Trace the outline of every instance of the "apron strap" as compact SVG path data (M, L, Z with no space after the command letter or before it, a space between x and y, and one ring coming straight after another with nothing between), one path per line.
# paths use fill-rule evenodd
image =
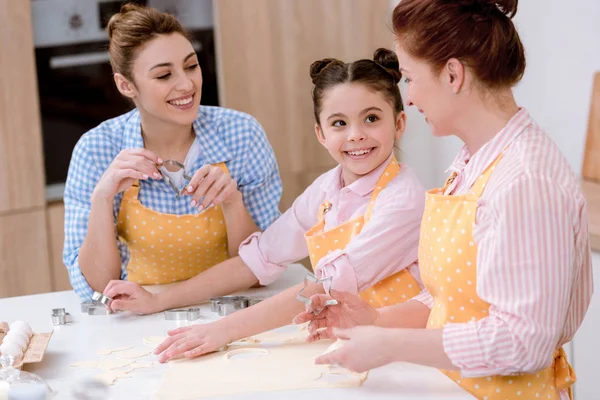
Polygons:
M366 211L364 215L364 223L367 223L370 219L372 215L376 199L379 194L387 185L390 182L397 176L400 170L400 167L394 155L392 158L378 180L370 198Z
M482 194L496 166L501 160L503 157L503 153L501 153L486 169L477 179L471 187L470 194L474 195L479 198Z
M138 195L139 197L140 184L139 180L135 180L131 187L125 190L123 194L123 199L135 200L139 200Z
M365 223L369 221L371 217L376 199L379 193L386 187L388 183L396 177L400 170L399 164L396 160L395 156L393 156L386 168L379 178L371 195L364 217L364 221ZM326 200L319 206L318 219L319 223L323 223L325 219L325 214L332 208L332 204Z

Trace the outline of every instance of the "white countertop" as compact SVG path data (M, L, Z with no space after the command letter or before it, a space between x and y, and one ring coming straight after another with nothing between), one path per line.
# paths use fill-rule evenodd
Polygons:
M71 291L0 299L0 321L26 320L36 332L54 332L43 361L38 364L28 364L25 369L42 376L57 394L57 399L71 399L70 390L77 383L102 372L97 369L91 370L68 367L73 362L99 359L96 352L101 349L108 349L129 345L142 349L150 349L142 344L142 338L149 336L165 336L167 331L187 323L165 321L163 313L146 316L137 316L130 313L121 313L104 316L91 316L81 313L78 297ZM329 400L376 399L431 399L473 399L473 397L435 369L403 363L396 363L371 371L367 380L361 387L345 389L322 389L282 392L257 393L237 396L218 397L222 400L319 399L325 398ZM153 369L140 369L131 373L131 378L118 380L111 388L111 399L150 399L159 386L163 372L169 369L167 364L158 364ZM290 267L281 279L267 288L254 289L244 293L263 298L302 281L306 270L297 264ZM73 316L73 324L53 328L50 316L52 308L64 308ZM193 323L202 323L219 318L206 305L202 305L202 318ZM153 354L141 360L148 361L156 359Z

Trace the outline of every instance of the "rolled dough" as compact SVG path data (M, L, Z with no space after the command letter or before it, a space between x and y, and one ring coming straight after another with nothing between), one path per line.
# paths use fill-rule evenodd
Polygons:
M99 355L108 355L114 353L123 351L128 350L133 348L133 346L123 346L125 347L120 347L112 349L106 349L100 350L96 353Z
M281 344L268 346L264 344L244 345L232 345L229 352L212 353L195 359L180 359L169 363L171 368L163 375L163 379L154 400L190 400L215 396L243 394L257 392L359 386L367 378L367 373L358 374L339 368L333 372L331 366L314 364L315 358L328 351L333 341L321 341L308 344L304 340L308 334L306 330L300 329L276 335ZM240 349L265 351L269 353L259 357L245 358L239 357L231 358L232 353Z

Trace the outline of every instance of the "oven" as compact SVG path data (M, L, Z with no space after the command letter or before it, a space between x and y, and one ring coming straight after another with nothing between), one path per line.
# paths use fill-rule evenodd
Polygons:
M32 14L44 153L44 164L46 180L46 196L49 201L62 199L69 163L73 149L82 134L106 120L127 112L133 108L133 103L118 93L114 83L108 53L108 38L105 28L109 19L126 1L102 0L32 0ZM201 103L205 105L219 105L218 96L212 6L211 0L137 0L136 3L150 6L175 15L190 33L203 73L203 85Z

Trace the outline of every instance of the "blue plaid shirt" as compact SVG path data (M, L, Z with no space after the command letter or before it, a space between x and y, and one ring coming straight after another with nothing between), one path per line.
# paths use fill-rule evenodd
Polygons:
M246 208L258 226L264 231L280 214L278 207L282 192L282 186L274 153L261 125L251 116L234 110L217 107L201 106L193 126L201 148L201 155L192 163L191 174L203 165L225 162L242 195ZM140 116L136 109L128 113L107 121L92 129L81 137L72 154L64 195L65 209L65 243L63 253L63 261L68 270L71 284L81 301L90 300L93 291L82 274L78 263L80 249L86 236L91 204L91 195L97 183L115 157L124 149L142 148L144 144L141 133ZM177 199L169 185L163 180L150 180L140 182L139 199L147 207L160 212L180 215L198 213L197 207L191 207L189 195ZM122 264L121 280L127 278L126 266L129 260L128 246L117 238ZM123 193L116 195L114 202L115 227Z

